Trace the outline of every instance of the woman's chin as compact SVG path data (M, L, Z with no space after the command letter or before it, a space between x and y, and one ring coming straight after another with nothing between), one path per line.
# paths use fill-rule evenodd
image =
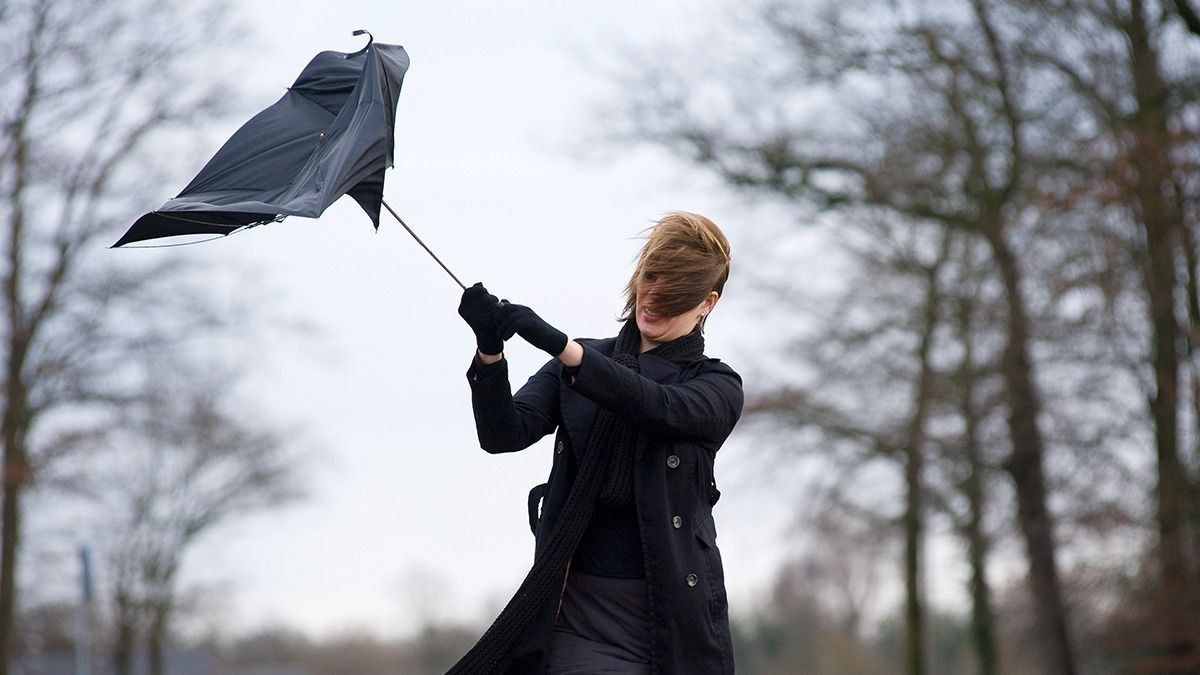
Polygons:
M658 322L651 321L639 318L637 324L640 332L643 339L647 340L654 341L661 337L664 331L664 327L660 325L656 325Z

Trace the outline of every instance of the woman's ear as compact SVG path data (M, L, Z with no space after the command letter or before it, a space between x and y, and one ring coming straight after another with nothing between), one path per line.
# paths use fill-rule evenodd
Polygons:
M711 291L707 297L699 304L699 315L697 319L697 328L703 333L705 323L708 315L715 306L720 295L715 291Z
M718 292L714 290L706 297L703 303L704 307L703 310L704 314L711 312L719 300L719 296Z

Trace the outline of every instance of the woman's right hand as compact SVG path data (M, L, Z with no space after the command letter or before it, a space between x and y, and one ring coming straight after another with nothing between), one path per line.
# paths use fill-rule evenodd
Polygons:
M499 337L506 339L518 334L533 346L545 351L553 357L560 357L569 342L567 335L548 323L527 306L510 303L506 300L501 302L498 312Z
M488 292L480 281L463 291L458 310L458 312L475 334L478 349L481 354L493 356L503 352L503 342L498 335L498 312L500 305L498 298Z

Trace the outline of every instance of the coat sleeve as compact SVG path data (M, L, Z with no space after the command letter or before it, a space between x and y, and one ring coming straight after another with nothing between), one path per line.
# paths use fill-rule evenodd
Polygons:
M560 418L559 407L560 365L557 360L551 360L529 379L514 396L508 378L508 363L506 359L487 366L476 357L467 373L472 395L472 406L481 448L490 453L502 453L522 450L556 429Z
M571 385L572 389L653 434L695 439L719 445L729 435L740 416L744 401L741 378L735 371L722 363L716 362L692 379L676 384L659 384L616 362L589 346L584 345L584 356Z

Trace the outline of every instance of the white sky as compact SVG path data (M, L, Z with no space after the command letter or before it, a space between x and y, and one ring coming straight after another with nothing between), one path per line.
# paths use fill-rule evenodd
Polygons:
M244 392L267 418L297 428L308 451L303 470L311 494L303 503L233 524L206 538L188 559L183 575L192 583L219 584L229 589L216 617L228 633L269 624L293 625L317 636L362 627L385 637L406 634L423 618L489 621L527 572L534 548L525 512L527 489L545 480L551 461L546 441L516 455L490 456L477 448L464 373L473 351L473 335L455 312L460 290L385 212L378 235L358 207L346 197L317 221L294 218L210 244L142 253L241 264L248 278L227 280L230 289L253 283L255 296L273 299L263 313L299 316L321 328L321 338L265 337ZM608 159L582 150L599 137L594 110L616 88L587 61L611 62L615 49L675 42L717 28L733 3L710 0L575 2L338 2L257 0L242 4L256 33L245 49L258 57L244 114L231 121L227 132L278 97L315 52L327 49L354 51L364 43L350 31L366 27L379 42L404 44L413 60L397 107L396 166L388 175L384 197L467 284L481 279L496 294L530 306L572 336L600 337L614 334L622 287L640 242L633 237L663 212L680 208L707 214L720 224L733 242L734 276L708 329L708 353L728 360L754 389L754 371L771 367L760 345L777 331L778 318L758 311L738 270L754 268L753 230L767 225L714 181L657 151L610 147ZM716 514L733 612L749 612L789 547L785 537L800 496L785 479L768 480L750 465L762 442L737 431L718 457L718 481L724 494ZM543 362L544 355L518 341L508 351L515 388Z

